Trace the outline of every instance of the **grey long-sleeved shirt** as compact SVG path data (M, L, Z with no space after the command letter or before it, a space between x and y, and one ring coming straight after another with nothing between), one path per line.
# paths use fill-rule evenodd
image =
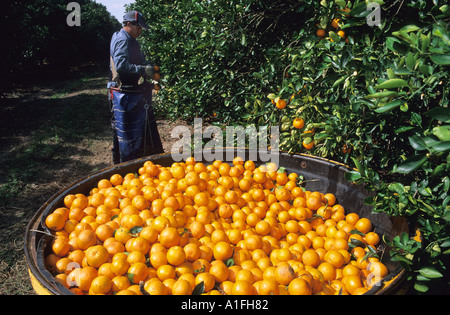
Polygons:
M123 28L121 30L113 34L110 46L110 53L115 65L115 66L123 85L137 85L140 77L145 74L145 66L152 63L146 61L145 57L141 51L140 46L136 39L132 38Z

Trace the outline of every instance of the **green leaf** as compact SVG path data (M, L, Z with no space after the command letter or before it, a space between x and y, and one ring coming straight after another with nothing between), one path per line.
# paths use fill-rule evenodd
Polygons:
M366 170L364 166L362 166L360 162L356 159L352 157L353 162L354 162L357 169L361 175L365 175L366 174Z
M411 145L414 149L419 151L426 150L427 148L427 146L425 142L422 137L416 135L408 138Z
M424 267L419 270L419 272L420 274L425 277L431 279L435 279L443 277L442 273L437 270L436 268L432 267Z
M397 54L406 54L407 50L408 50L408 46L405 45L404 42L403 42L397 38L393 37L388 37L386 40L386 46L392 51Z
M429 158L425 155L418 155L412 157L408 159L402 164L397 167L396 172L404 174L407 174L415 170L425 163L428 159Z
M439 121L450 123L450 108L448 107L437 106L424 114L435 119Z
M132 273L127 273L127 277L131 283L134 283L134 274Z
M425 284L416 282L414 285L414 289L419 292L425 293L426 292L429 290L429 287L426 285Z
M193 289L192 295L200 295L204 293L205 288L204 281L201 282L195 286L194 291Z
M392 192L394 192L400 195L404 193L405 191L405 186L400 183L391 183L390 185L389 183L388 189Z
M402 79L390 79L374 87L377 89L384 89L399 88L403 87L408 86L408 82Z
M355 171L353 171L345 173L345 179L348 181L353 182L351 181L356 181L362 178L361 174L360 173Z
M131 234L139 234L143 229L143 227L141 226L136 226L132 228L131 228L129 232Z
M432 146L433 149L439 152L445 152L450 150L450 141L443 142L443 141L438 143L437 144Z
M381 92L375 93L367 95L366 98L373 98L375 99L389 97L394 97L400 95L396 92L392 91L383 91Z
M415 128L411 126L403 126L401 127L400 127L394 130L396 134L397 133L401 133L406 132Z
M438 55L434 55L430 56L430 58L435 64L442 65L446 65L446 66L450 65L450 54L442 54Z
M440 126L438 127L434 127L432 131L434 135L442 141L450 141L450 126Z
M450 239L449 239L445 241L441 244L441 247L446 248L446 247L450 247Z
M242 46L246 46L246 42L247 43L245 34L242 34L241 40L241 44Z
M233 258L229 258L231 259L228 259L225 263L227 267L230 267L234 265L235 263L234 259Z
M395 100L397 101L393 101L379 108L375 109L375 112L380 113L384 113L389 112L398 107L402 105L404 102L400 100Z
M360 18L365 17L371 13L372 12L371 10L367 10L367 6L365 2L364 2L357 4L349 13L349 15L355 17Z
M352 245L356 247L358 247L365 248L366 246L363 242L357 239L351 238L350 243Z
M402 27L401 31L406 32L404 33L414 32L420 29L421 28L415 25L408 25L403 27Z

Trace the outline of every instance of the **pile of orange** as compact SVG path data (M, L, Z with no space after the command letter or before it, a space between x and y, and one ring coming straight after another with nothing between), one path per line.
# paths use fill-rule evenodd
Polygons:
M109 179L101 179L87 196L82 194L68 195L64 198L65 207L59 208L46 217L45 223L55 237L51 245L52 253L45 257L46 266L60 283L76 294L121 294L190 295L196 286L203 282L205 294L247 295L256 294L363 294L389 273L387 269L374 254L380 239L373 229L371 221L354 213L346 213L333 194L307 191L298 185L298 174L280 171L274 163L256 167L254 162L236 158L230 164L219 161L207 165L190 158L186 161L165 167L146 161L136 174L114 175Z

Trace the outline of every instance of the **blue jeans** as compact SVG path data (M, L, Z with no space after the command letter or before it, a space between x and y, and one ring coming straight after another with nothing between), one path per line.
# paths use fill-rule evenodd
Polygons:
M164 152L157 127L156 120L151 104L151 94L145 93L127 93L116 91L112 91L111 95L112 124L114 136L113 143L113 160L114 164L121 163L150 155L162 153Z

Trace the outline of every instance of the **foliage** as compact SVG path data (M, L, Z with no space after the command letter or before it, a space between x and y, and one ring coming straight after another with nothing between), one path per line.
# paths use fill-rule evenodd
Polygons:
M163 93L165 106L170 117L190 119L197 116L204 117L216 116L221 122L237 122L247 114L249 108L258 107L261 103L260 97L263 91L268 90L281 72L276 65L278 60L283 59L280 53L279 44L289 39L292 28L301 28L304 18L298 1L279 1L229 0L206 1L188 0L165 1L157 0L137 0L130 8L135 8L144 13L150 23L150 30L144 33L142 43L143 50L153 57L155 63L162 65L165 76Z
M279 125L281 129L281 149L290 152L305 152L357 166L358 171L348 173L348 179L365 185L375 195L366 201L375 211L394 216L406 216L412 226L421 232L421 242L413 241L406 235L388 241L394 246L394 257L404 265L418 292L425 292L440 282L449 283L448 267L450 240L450 198L449 193L450 147L449 76L450 56L450 8L445 0L371 1L381 5L381 20L377 26L368 26L373 12L368 5L369 1L324 1L304 0L300 1L228 0L207 1L179 0L170 2L155 0L137 0L133 7L145 13L153 28L144 37L142 44L164 70L166 87L162 94L163 103L171 117L215 117L218 123ZM297 130L291 123L298 117L304 118L305 127ZM280 97L288 102L286 109L278 109L273 105ZM318 29L323 29L324 36L315 35ZM313 145L311 149L304 149L304 143Z
M106 7L91 0L79 0L81 11L81 27L68 27L66 20L69 13L66 6L70 1L56 0L38 0L33 2L27 1L7 1L2 11L2 24L5 31L5 43L7 43L7 49L3 49L0 64L2 69L6 75L4 80L10 81L12 77L19 76L20 70L29 72L39 65L48 64L55 70L91 61L97 62L105 59L105 51L108 51L110 39L113 32L120 29L120 23L108 13Z

